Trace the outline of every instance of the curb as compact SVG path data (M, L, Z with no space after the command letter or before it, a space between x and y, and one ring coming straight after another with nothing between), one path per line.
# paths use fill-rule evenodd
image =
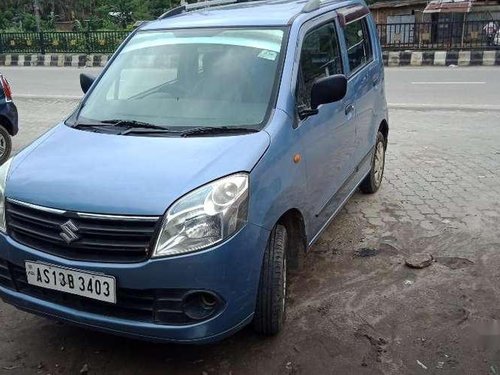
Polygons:
M0 66L43 66L50 67L48 66L59 67L104 67L111 55L105 54L92 54L88 55L84 54L44 54L46 55L38 54L0 54Z
M451 65L464 66L496 66L500 65L500 50L476 51L465 50L457 51L383 51L383 57L384 65L389 67L398 66L447 66Z
M398 66L447 66L451 65L462 66L500 66L500 50L475 51L465 50L441 51L443 50L427 51L409 51L383 51L383 57L384 65L389 67ZM104 67L111 56L110 54L44 54L0 54L0 66L29 66L82 67Z

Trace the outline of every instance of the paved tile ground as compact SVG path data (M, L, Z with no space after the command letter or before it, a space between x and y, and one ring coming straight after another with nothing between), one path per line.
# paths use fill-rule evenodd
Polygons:
M451 228L457 225L465 225L472 229L497 224L500 210L500 179L498 175L500 164L500 130L498 113L445 112L420 112L399 110L391 113L390 147L387 156L387 169L385 175L385 184L380 193L373 197L357 196L346 206L347 212L360 213L371 225L389 224L394 222L420 224L429 228L434 224L444 224Z
M0 302L0 373L15 374L37 373L44 374L78 373L85 363L93 374L298 374L414 374L427 373L450 374L500 374L500 225L500 124L498 112L426 112L398 110L391 113L390 138L384 184L378 193L371 196L356 194L332 223L305 259L304 268L292 275L286 328L282 335L272 339L261 339L246 329L226 341L211 346L193 347L142 343L62 325L18 311ZM57 121L75 105L71 101L18 101L21 114L22 131L15 142L17 150ZM416 252L431 253L437 262L422 270L414 270L404 266L405 257Z

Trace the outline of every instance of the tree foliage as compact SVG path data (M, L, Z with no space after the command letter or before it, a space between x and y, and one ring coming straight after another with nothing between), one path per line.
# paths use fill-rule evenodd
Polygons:
M107 29L124 29L130 27L135 21L151 19L157 17L170 8L177 5L180 0L38 0L40 12L41 26L42 30L54 30L59 23L68 22L75 29L90 30ZM36 31L35 0L0 0L0 30L17 31Z

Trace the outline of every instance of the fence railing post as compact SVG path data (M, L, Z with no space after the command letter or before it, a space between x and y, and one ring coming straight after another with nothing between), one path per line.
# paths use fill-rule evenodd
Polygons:
M4 34L0 33L0 54L3 54L4 53L3 40L3 35Z
M89 30L87 30L84 35L85 39L86 50L86 54L88 55L92 53L91 39L91 35Z
M45 53L45 48L44 37L43 32L40 32L39 35L40 51L40 52L43 56Z

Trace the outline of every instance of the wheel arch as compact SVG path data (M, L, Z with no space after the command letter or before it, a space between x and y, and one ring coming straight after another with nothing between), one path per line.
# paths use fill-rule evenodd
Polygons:
M304 217L299 209L293 208L283 213L277 222L278 224L284 225L287 231L288 248L287 252L288 262L291 268L295 269L299 268L302 259L307 249L307 236Z
M3 126L12 137L14 134L14 129L13 125L9 119L5 116L4 115L0 115L0 126Z
M385 141L385 148L387 148L388 139L389 129L388 123L386 119L383 119L380 124L378 130L379 131L383 134Z

